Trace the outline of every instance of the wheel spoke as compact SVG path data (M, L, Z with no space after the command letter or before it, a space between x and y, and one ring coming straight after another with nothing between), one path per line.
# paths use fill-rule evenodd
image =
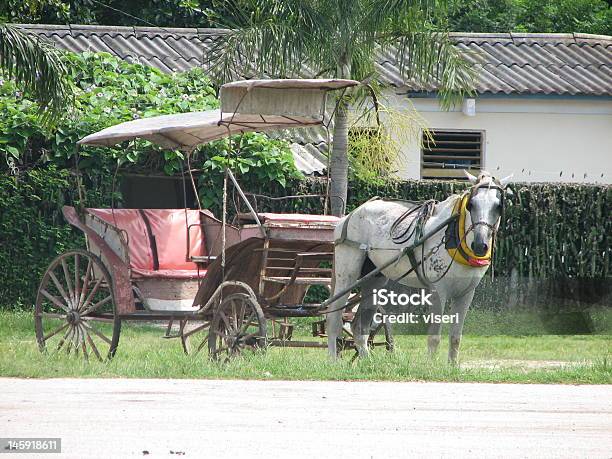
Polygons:
M205 338L202 341L198 347L197 346L196 353L197 353L205 346L208 340L208 333Z
M86 306L92 301L94 296L97 292L104 278L100 277L97 281L92 290L87 297L87 298L83 303L80 308L79 311L86 309Z
M66 350L68 355L70 354L73 343L73 341L75 337L76 332L76 328L73 326L71 326L72 333L66 341Z
M56 352L59 352L64 344L67 340L70 334L71 335L73 331L73 330L72 326L66 333L61 340L60 340L56 349Z
M75 297L74 290L72 284L71 278L67 264L65 258L62 258L61 261L62 266L68 291L69 298L73 299L73 302Z
M253 324L254 325L258 325L251 322L252 320L255 316L255 311L252 311L252 312L248 319L240 330L239 333L240 334L244 333L249 326Z
M43 288L39 292L48 299L59 308L67 313L71 311L70 310L69 307L65 305L58 299L54 296L50 294L47 290Z
M75 262L74 285L74 301L75 309L78 309L78 305L80 296L80 291L79 282L80 274L79 269L80 271L80 265L79 254L75 253Z
M235 330L239 330L237 313L235 301L233 299L230 301L231 305L231 318L233 323L234 329Z
M228 339L232 338L232 335L225 334L220 331L217 331L216 330L212 331L213 334L223 339Z
M94 342L89 333L87 333L87 340L93 352L96 356L102 363L103 359L96 346Z
M112 341L94 327L85 322L81 322L87 330L92 332L97 336L106 342L107 344L112 345Z
M229 349L230 350L228 346L223 346L225 347L220 347L216 350L215 354L220 354L227 350L229 353Z
M52 270L48 273L54 283L60 294L69 307L71 303L67 294L59 281Z
M191 335L200 331L207 328L208 324L204 324L204 325L199 326L187 332L182 335L185 338L191 336Z
M75 355L77 355L78 357L81 332L81 328L77 325L75 325L75 333L73 343L73 345L75 349Z
M244 340L254 337L259 336L259 329L258 331L250 333L241 337Z
M83 302L87 293L88 288L89 284L90 276L92 269L92 260L88 258L88 262L82 288L80 293L80 297L76 308L78 310L80 310Z
M107 303L112 300L112 295L110 295L105 298L94 305L88 309L82 312L81 314L84 315L90 314L98 309Z
M87 332L81 324L79 324L80 338L80 344L81 350L85 359L85 361L89 362L89 356L87 351L86 340L86 336L88 336Z
M38 316L53 319L57 319L64 320L66 319L66 315L65 314L51 313L46 312L42 312L37 314Z
M43 337L43 341L47 341L50 338L54 336L58 333L62 331L67 328L70 324L69 323L65 323L47 335Z
M241 317L243 321L244 320L244 316L246 311L247 303L243 301L242 303L239 317Z
M228 331L229 332L233 331L233 329L227 317L223 311L219 311L219 315L225 324Z

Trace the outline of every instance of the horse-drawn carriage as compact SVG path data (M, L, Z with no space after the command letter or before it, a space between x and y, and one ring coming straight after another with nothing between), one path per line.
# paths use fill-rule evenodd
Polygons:
M42 276L35 307L36 337L41 350L67 351L102 360L113 356L118 346L122 321L158 321L167 323L166 336L180 338L187 353L207 347L212 359L227 358L244 350L278 346L327 347L320 341L296 339L291 317L321 317L329 303L304 303L307 292L311 286L322 286L331 291L333 275L334 229L338 219L328 215L279 214L255 212L230 170L225 171L223 214L219 220L207 209L103 209L64 207L63 212L67 221L86 235L87 250L70 250L57 257ZM221 110L163 116L132 121L108 128L85 138L79 143L110 146L136 138L146 139L164 147L183 150L187 156L200 144L246 132L321 125L325 117L327 92L355 86L357 82L349 80L254 80L227 84L221 88ZM237 213L232 224L227 223L227 188L230 181L244 200L248 213ZM340 349L354 349L350 325L359 297L355 296L345 306L345 335L340 341ZM392 348L392 339L388 325L380 324L371 329L370 344ZM314 337L325 337L324 320L312 323Z

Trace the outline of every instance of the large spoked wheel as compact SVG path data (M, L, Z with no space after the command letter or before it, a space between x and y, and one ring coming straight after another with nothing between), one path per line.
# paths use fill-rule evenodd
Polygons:
M222 300L213 316L208 338L209 354L211 359L219 361L225 361L246 351L254 351L266 348L266 320L259 304L250 295L243 293L236 293L230 295Z
M38 290L35 307L35 327L37 341L41 352L63 353L81 355L86 361L92 356L101 361L112 358L118 345L121 323L116 314L114 297L110 275L98 257L92 253L82 250L73 250L58 256L44 273Z

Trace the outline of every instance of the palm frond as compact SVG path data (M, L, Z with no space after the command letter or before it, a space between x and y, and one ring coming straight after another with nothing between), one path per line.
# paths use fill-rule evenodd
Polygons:
M474 72L469 64L454 45L447 34L439 32L425 32L395 32L386 37L384 45L394 48L396 52L397 65L401 75L411 86L427 91L437 90L443 107L448 108L460 102L467 95L473 92Z
M14 26L0 23L0 68L10 77L23 87L25 91L30 93L40 106L43 118L50 123L66 112L66 105L71 97L71 91L66 76L66 69L60 58L59 52L49 44L31 37Z
M249 0L237 3L233 1L227 1L223 4L232 14L225 19L224 26L228 28L215 39L207 51L205 56L213 78L220 82L225 82L237 76L285 76L298 74L303 64L317 52L317 43L321 43L321 31L325 29L326 19L306 1L292 0L278 1Z

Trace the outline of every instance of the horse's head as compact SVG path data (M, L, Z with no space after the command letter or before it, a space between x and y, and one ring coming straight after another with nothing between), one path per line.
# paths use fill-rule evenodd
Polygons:
M476 256L482 257L487 255L491 249L492 239L499 226L503 209L506 187L510 180L512 175L500 180L497 179L487 172L483 171L476 177L465 171L464 171L472 185L469 195L468 202L466 207L469 212L470 228L465 230L471 240L466 240Z

